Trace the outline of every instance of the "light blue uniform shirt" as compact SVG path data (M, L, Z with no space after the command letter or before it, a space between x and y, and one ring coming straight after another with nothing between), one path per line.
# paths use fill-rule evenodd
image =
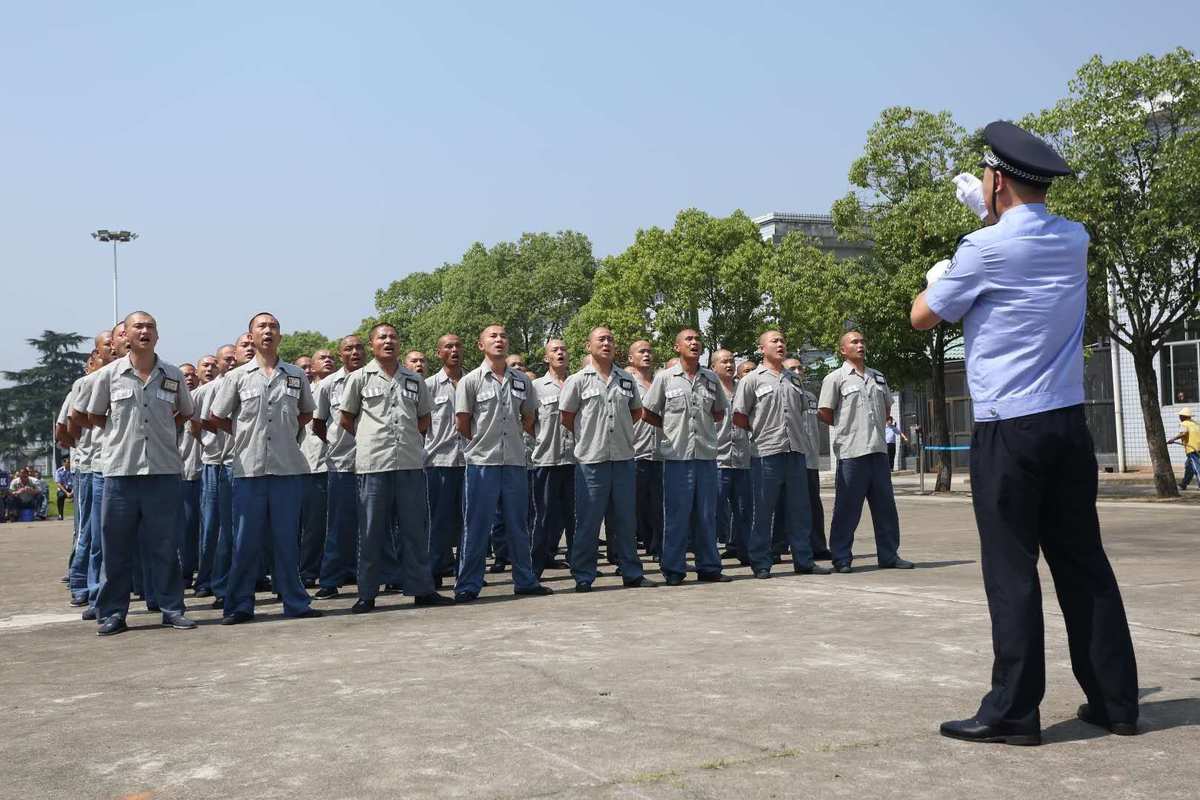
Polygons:
M1025 204L1008 209L995 225L975 231L962 239L947 274L927 291L926 300L931 310L945 321L963 321L968 381L977 422L1005 420L1084 403L1082 339L1087 296L1087 253L1089 238L1083 225L1049 213L1044 204Z

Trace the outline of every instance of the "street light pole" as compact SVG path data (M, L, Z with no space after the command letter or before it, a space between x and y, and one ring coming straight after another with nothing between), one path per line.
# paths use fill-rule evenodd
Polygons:
M138 238L138 234L126 230L112 231L105 229L101 229L91 234L94 239L104 243L111 242L113 247L113 300L114 326L120 321L119 314L118 291L118 266L117 243L128 243Z

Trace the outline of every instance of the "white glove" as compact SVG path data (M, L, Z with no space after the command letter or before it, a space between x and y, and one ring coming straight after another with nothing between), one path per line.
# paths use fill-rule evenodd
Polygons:
M927 288L931 288L936 282L942 278L949 268L951 263L951 259L943 259L937 263L927 271L926 278Z
M982 184L980 179L969 173L961 173L953 178L956 188L956 196L959 201L982 220L986 219L987 213L982 194Z

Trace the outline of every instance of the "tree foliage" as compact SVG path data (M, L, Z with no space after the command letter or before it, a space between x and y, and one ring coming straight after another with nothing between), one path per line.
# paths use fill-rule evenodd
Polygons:
M300 356L311 356L317 349L329 349L337 357L337 342L314 330L301 330L283 334L279 348L279 356L282 360L294 363Z
M2 372L4 378L14 384L0 390L0 459L16 463L25 461L29 452L47 447L51 437L52 423L75 379L82 375L88 355L74 349L87 338L79 334L45 330L40 338L30 338L25 341L39 353L37 365L26 369Z

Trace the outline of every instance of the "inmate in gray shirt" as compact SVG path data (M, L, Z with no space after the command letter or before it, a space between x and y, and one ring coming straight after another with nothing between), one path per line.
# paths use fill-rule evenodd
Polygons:
M561 387L551 372L546 375L533 381L539 404L535 426L535 435L531 457L531 466L557 466L575 463L574 450L574 435L561 424L559 405L561 392L565 386L565 381Z
M271 375L267 376L255 359L225 375L212 406L212 417L234 420L234 450L232 472L234 478L299 475L308 473L308 465L299 447L300 415L311 414L315 407L306 376L297 366L280 360Z
M424 380L430 392L433 404L429 429L425 441L426 466L449 467L460 467L464 465L462 441L457 429L455 415L455 384L444 369Z
M750 469L752 450L749 432L732 424L733 413L726 413L718 427L718 452L717 459L719 468ZM726 391L724 383L719 384L728 408L733 407L737 389L737 382L735 381L733 392Z
M486 360L479 368L465 374L458 384L455 397L456 413L470 415L473 439L463 445L467 465L527 467L526 449L523 437L522 415L534 416L537 409L537 397L525 375L507 367L501 378L497 378Z
M569 377L563 387L559 400L560 411L574 412L574 454L577 462L583 464L630 460L634 458L634 430L632 412L642 407L635 379L621 368L613 365L606 383L593 366L589 365Z
M867 366L863 375L859 375L848 361L824 378L818 406L833 410L833 423L831 427L831 448L839 459L855 458L870 454L887 452L884 436L884 427L891 394L883 374Z
M418 429L418 420L430 413L432 403L428 389L420 375L399 365L390 378L375 359L350 375L342 390L341 411L357 418L356 435L356 474L422 469L424 464L423 436Z
M718 424L713 418L713 412L726 412L726 402L715 373L704 367L699 367L694 378L689 378L681 364L658 372L643 400L645 408L662 418L663 426L662 454L665 460L715 460L717 456L717 438Z
M342 368L325 378L318 384L315 400L317 407L313 418L321 420L326 424L326 439L327 443L326 456L329 470L336 472L354 473L356 464L356 438L340 426L340 411L344 386L350 374Z
M805 430L806 403L802 382L798 376L786 369L776 373L764 364L744 376L738 387L733 410L746 416L751 423L751 437L755 457L765 457L788 452L807 453Z

